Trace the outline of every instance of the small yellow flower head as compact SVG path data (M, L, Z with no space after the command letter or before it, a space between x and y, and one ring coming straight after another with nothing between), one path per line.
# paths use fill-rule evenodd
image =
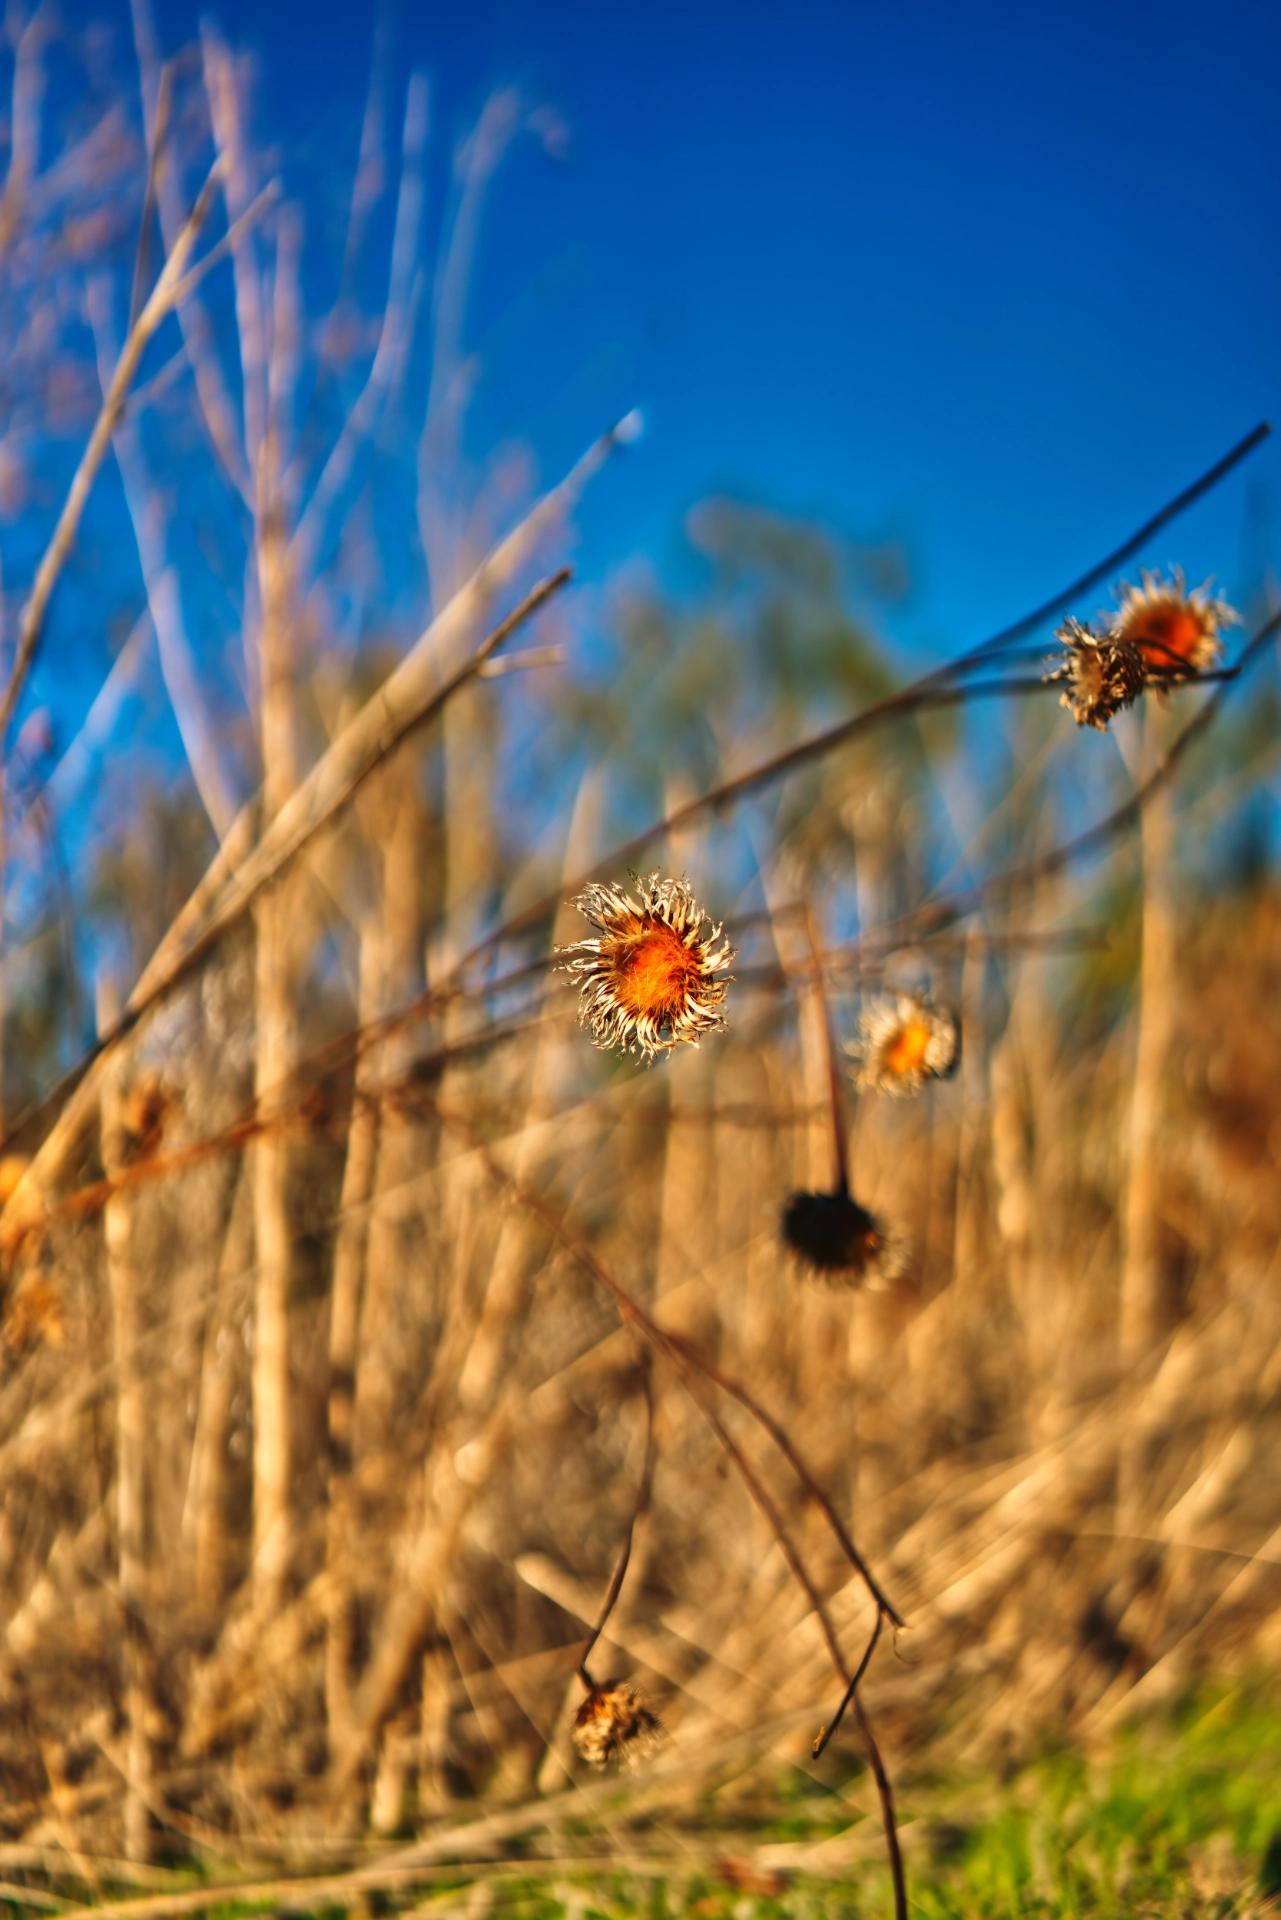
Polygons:
M904 1271L904 1251L898 1239L847 1193L798 1191L790 1195L781 1214L781 1232L784 1243L804 1277L837 1286L866 1287L873 1291L887 1289Z
M1227 602L1211 597L1208 582L1188 593L1181 570L1176 568L1168 579L1144 570L1140 588L1123 584L1118 593L1118 607L1109 629L1110 639L1137 647L1152 677L1188 676L1214 666L1222 654L1220 628L1239 623L1239 616Z
M1087 725L1104 731L1113 715L1132 704L1142 691L1148 674L1144 654L1136 643L1107 634L1099 635L1070 616L1056 632L1066 651L1045 677L1047 683L1065 682L1059 704L1070 710L1078 726Z
M734 949L722 939L722 927L707 920L685 881L663 878L656 871L643 881L633 875L638 898L615 886L591 884L571 903L598 931L598 936L558 948L560 969L574 976L580 984L580 1023L589 1027L596 1045L637 1052L648 1059L681 1043L697 1046L700 1035L726 1027L723 1011L728 976L720 977L734 958Z
M642 1755L652 1751L662 1737L661 1723L630 1684L613 1679L591 1689L575 1715L571 1736L575 1748L582 1759L595 1768L604 1769L615 1760L631 1766Z
M904 1096L919 1093L927 1078L946 1078L954 1072L959 1058L959 1029L954 1015L921 997L906 993L878 997L865 1005L860 1018L858 1036L847 1049L855 1065L855 1078L858 1088Z

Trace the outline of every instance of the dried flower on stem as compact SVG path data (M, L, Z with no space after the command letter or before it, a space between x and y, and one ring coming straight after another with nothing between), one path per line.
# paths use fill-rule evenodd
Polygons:
M883 1229L880 1222L850 1195L849 1141L844 1112L845 1090L839 1067L815 924L807 908L806 923L819 1032L828 1091L832 1142L833 1190L792 1192L784 1205L779 1226L784 1244L803 1276L848 1287L865 1285L874 1290L889 1286L902 1272L901 1247Z
M1045 677L1047 683L1065 682L1059 704L1071 711L1077 725L1105 730L1113 715L1134 703L1143 690L1148 675L1145 657L1137 643L1108 634L1100 635L1071 616L1058 628L1056 637L1063 642L1065 652Z
M657 1745L662 1735L661 1723L636 1690L628 1682L612 1679L591 1688L575 1715L571 1736L576 1751L587 1764L602 1770L615 1761L630 1765Z
M1168 580L1155 573L1143 570L1140 588L1124 584L1119 591L1117 611L1107 636L1115 643L1136 648L1153 677L1182 677L1214 667L1222 654L1220 628L1239 623L1240 617L1227 602L1210 596L1208 582L1188 593L1181 569L1175 568Z
M908 1096L918 1094L927 1078L947 1078L955 1071L959 1057L959 1029L954 1014L917 995L900 993L876 998L865 1005L861 1015L858 1035L848 1050L855 1064L855 1082L861 1090Z
M558 967L578 979L581 994L580 1022L590 1028L596 1045L637 1052L648 1058L681 1044L697 1045L702 1034L723 1029L727 978L718 977L734 958L734 950L722 937L722 927L707 920L685 881L663 878L656 871L642 881L634 874L638 898L615 886L594 883L583 890L572 903L600 934L556 949L563 957Z
M784 1206L780 1222L783 1242L806 1277L840 1286L864 1286L873 1291L887 1289L904 1271L904 1252L901 1242L846 1191L839 1189L831 1193L802 1191L791 1193Z

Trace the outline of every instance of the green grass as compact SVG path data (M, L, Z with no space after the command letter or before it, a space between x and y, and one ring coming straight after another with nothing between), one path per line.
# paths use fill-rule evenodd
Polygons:
M1049 1756L1001 1785L999 1800L985 1788L978 1813L965 1813L976 1798L959 1788L903 1798L904 1816L918 1810L925 1824L926 1846L918 1853L913 1880L913 1910L932 1920L953 1916L1108 1916L1225 1916L1264 1912L1266 1897L1281 1894L1281 1712L1229 1696L1159 1727L1150 1725L1124 1737L1106 1763L1092 1767L1076 1754Z
M1077 1753L1050 1753L999 1781L904 1780L898 1795L908 1861L911 1911L925 1920L1063 1920L1085 1915L1130 1920L1220 1920L1266 1913L1281 1891L1281 1702L1233 1691L1122 1735L1105 1759L1092 1764ZM743 1890L715 1871L643 1882L631 1874L585 1876L553 1887L528 1879L495 1883L493 1913L530 1920L802 1920L858 1920L891 1912L888 1877L882 1866L864 1864L840 1879L805 1871L805 1842L830 1841L840 1831L839 1802L814 1796L811 1781L784 1784L777 1813L755 1824L747 1847L741 1817L723 1853L748 1868L756 1847L787 1839L797 1851L788 1882L773 1895ZM714 1816L700 1832L705 1855L714 1851ZM864 1856L866 1827L859 1828L858 1853ZM442 1911L458 1898L441 1894Z
M1001 1778L914 1777L900 1765L899 1811L908 1865L911 1913L920 1920L1192 1920L1240 1920L1281 1910L1281 1699L1274 1688L1225 1692L1120 1735L1103 1758L1053 1751ZM878 1828L870 1813L851 1821L850 1804L872 1808L868 1782L858 1779L850 1796L797 1772L731 1806L716 1792L636 1826L628 1819L623 1782L617 1822L596 1819L576 1837L561 1831L556 1862L514 1857L485 1869L439 1869L414 1887L367 1895L361 1914L489 1914L500 1920L865 1920L892 1912L888 1875L875 1846ZM210 1890L209 1920L247 1920L251 1914L308 1911L341 1920L332 1898L313 1907L251 1902L242 1886L239 1900ZM34 1911L0 1897L0 1912Z

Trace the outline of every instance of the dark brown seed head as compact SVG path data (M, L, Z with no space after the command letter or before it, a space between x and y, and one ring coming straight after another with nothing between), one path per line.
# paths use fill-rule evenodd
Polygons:
M890 1285L902 1271L902 1252L896 1240L885 1231L880 1221L846 1193L797 1191L790 1195L782 1211L781 1234L785 1245L807 1277L837 1285L878 1289Z

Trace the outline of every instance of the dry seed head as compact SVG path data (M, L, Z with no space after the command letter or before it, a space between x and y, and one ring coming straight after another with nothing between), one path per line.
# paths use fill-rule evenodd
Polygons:
M699 1035L726 1027L723 1011L728 975L720 977L734 957L734 949L722 939L722 926L710 922L697 904L686 881L664 878L656 871L643 880L633 874L637 898L617 887L592 883L571 903L598 931L598 935L559 948L559 969L572 975L580 985L579 1023L589 1027L596 1045L637 1052L648 1058L683 1043L697 1046Z
M847 1193L797 1191L789 1196L781 1215L781 1233L785 1245L804 1277L839 1286L866 1287L873 1291L887 1289L904 1271L904 1251L900 1241Z
M589 1765L602 1769L615 1760L630 1765L657 1745L662 1735L661 1723L630 1684L612 1678L599 1686L592 1687L576 1712L571 1737L576 1750Z
M1216 665L1222 651L1220 628L1239 623L1240 617L1228 603L1210 595L1208 582L1188 593L1181 569L1175 568L1168 579L1149 571L1142 571L1140 588L1123 583L1118 592L1118 608L1110 623L1109 638L1137 647L1153 677L1191 675Z
M854 1064L854 1078L858 1088L902 1096L918 1094L927 1078L946 1078L955 1070L959 1056L959 1028L954 1014L917 995L902 993L875 998L862 1007L857 1038L846 1048Z
M1136 643L1107 634L1100 635L1070 616L1055 634L1063 643L1065 652L1045 678L1047 683L1066 682L1059 704L1070 710L1078 726L1087 725L1104 731L1113 715L1132 704L1142 691L1148 674L1145 656Z

